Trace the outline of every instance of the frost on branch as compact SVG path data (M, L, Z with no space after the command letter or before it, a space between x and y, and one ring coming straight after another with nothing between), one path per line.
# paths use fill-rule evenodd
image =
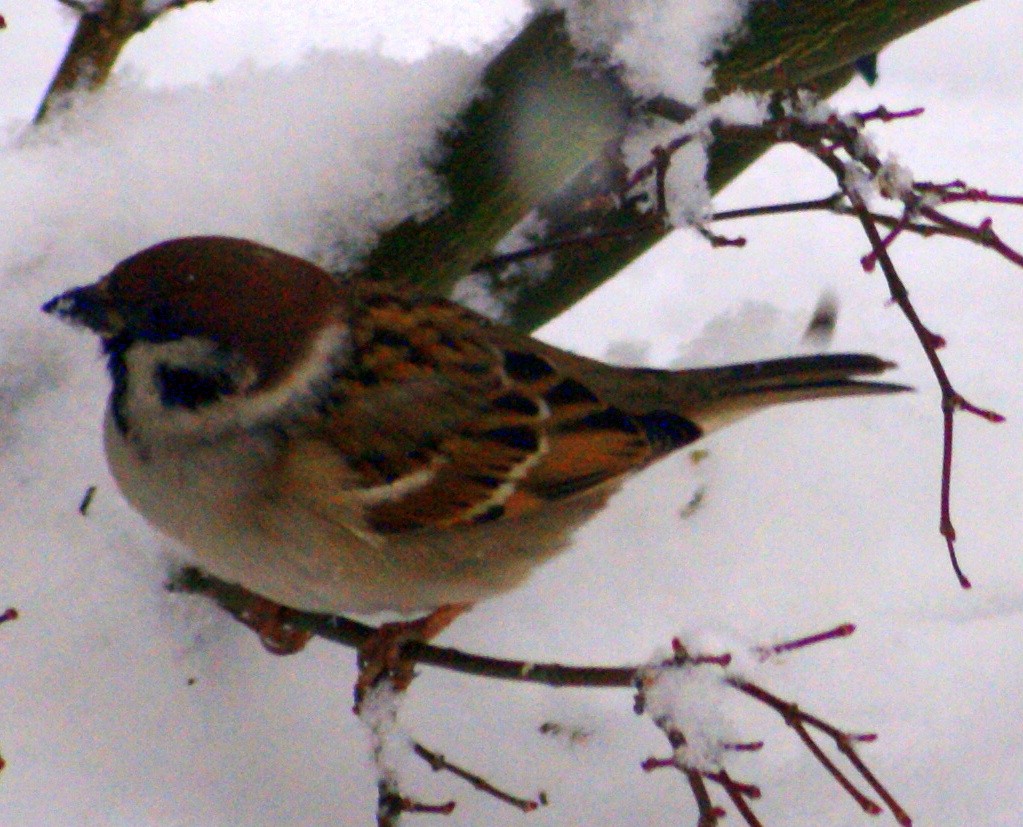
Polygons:
M712 81L714 53L721 49L723 43L743 22L748 4L746 0L559 0L552 5L565 10L569 33L577 47L583 54L621 68L626 82L634 93L643 98L666 96L690 105L697 104Z
M635 711L649 716L666 737L673 751L668 757L647 759L642 766L645 771L673 768L685 775L699 810L698 827L714 827L725 815L725 810L714 804L706 782L719 786L749 827L762 827L751 803L762 796L759 786L734 779L725 766L729 752L760 752L766 742L736 740L720 712L724 692L729 688L738 691L778 713L811 754L867 815L879 815L884 809L849 777L815 740L814 731L833 741L836 748L902 827L912 824L910 817L858 755L855 744L876 741L874 733L851 733L837 728L755 683L742 671L732 667L733 654L692 655L680 639L673 640L671 656L659 658L636 672ZM852 634L854 627L848 623L825 632L769 646L757 646L742 655L765 661L782 652L789 652Z

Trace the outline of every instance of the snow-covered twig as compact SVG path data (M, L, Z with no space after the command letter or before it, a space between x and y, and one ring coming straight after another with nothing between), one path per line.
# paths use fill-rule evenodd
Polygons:
M636 712L649 713L658 727L664 732L674 752L668 758L649 758L642 764L644 770L673 767L685 775L696 800L699 816L698 827L714 827L725 812L713 803L706 786L707 781L720 786L749 827L763 827L749 802L761 797L760 788L753 784L738 782L730 776L722 763L721 756L730 751L756 751L764 747L761 741L746 744L716 743L716 752L708 756L706 750L697 750L695 758L690 757L690 745L681 722L687 716L674 713L660 698L652 711L649 707L649 694L668 676L703 666L717 666L726 671L721 682L775 711L796 734L814 758L868 815L879 815L882 807L859 789L853 781L824 751L809 732L816 730L833 741L837 750L846 758L860 777L884 803L898 823L904 827L911 825L911 819L894 797L865 764L855 749L855 744L876 741L876 734L849 733L803 710L794 702L781 698L757 683L730 671L731 654L694 656L676 639L672 656L638 672L636 680ZM855 629L851 624L843 624L825 632L766 647L755 647L752 653L762 658L850 635Z
M630 665L592 667L494 658L411 640L401 648L403 659L469 675L561 687L637 689L636 712L646 711L645 695L654 671L668 669L711 667L727 670L732 664L731 654L691 655L679 641L673 641L673 656L653 667ZM813 728L828 736L903 826L910 823L908 816L855 752L854 744L876 739L873 734L852 734L800 709L796 703L782 698L742 676L727 671L721 682L776 711L797 733L810 752L867 812L881 812L877 804L857 790L844 773L825 755L807 731ZM685 745L685 736L673 722L665 720L663 727L677 754L668 759L651 759L642 766L648 770L673 765L685 774L700 810L700 827L712 827L723 812L712 804L705 782L719 784L751 827L759 825L746 799L756 798L754 786L734 782L720 766L712 770L679 764L677 751ZM329 640L356 649L377 631L374 627L342 617L295 612L289 616L289 624ZM245 590L189 568L171 586L178 591L204 594L236 616L245 612L245 602L254 596ZM482 790L527 812L545 799L532 801L508 795L474 774L448 763L443 757L415 743L413 750L434 768L450 771ZM755 647L751 653L759 660L853 634L853 624L842 624L828 631L766 646ZM416 804L401 795L396 783L381 775L381 811L395 818ZM762 742L718 744L725 751L754 751L762 748ZM431 812L441 812L446 805L429 805Z

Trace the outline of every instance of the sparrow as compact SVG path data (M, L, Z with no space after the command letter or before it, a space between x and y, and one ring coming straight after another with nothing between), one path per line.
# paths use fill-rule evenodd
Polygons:
M103 426L107 464L124 498L153 526L185 547L201 569L289 609L322 613L429 613L418 629L430 637L471 604L514 588L544 561L565 548L574 529L598 512L626 477L753 411L780 403L907 390L903 385L861 379L894 367L876 356L855 354L814 355L709 368L666 370L615 366L560 350L445 299L399 285L334 276L313 263L245 239L188 236L162 242L126 258L95 283L69 290L45 303L42 310L99 334L112 386Z

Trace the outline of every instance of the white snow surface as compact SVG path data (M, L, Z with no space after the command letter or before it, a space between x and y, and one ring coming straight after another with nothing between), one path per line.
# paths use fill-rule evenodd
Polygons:
M4 0L0 52L8 135L0 150L0 462L0 522L4 527L0 606L17 606L21 619L0 626L0 824L72 826L361 825L372 823L376 800L372 737L350 711L354 655L319 641L294 658L271 658L250 633L201 600L164 592L169 546L121 501L105 468L98 429L108 383L94 343L37 312L60 289L91 280L125 255L160 238L187 233L235 233L314 257L343 225L349 255L362 251L382 225L444 197L420 165L438 125L471 94L482 43L501 39L524 10L512 2L437 2L417 16L382 3L375 17L322 0L199 3L172 14L135 40L109 90L37 135L23 128L70 33L71 16L33 0ZM789 407L743 422L701 444L707 456L678 455L640 475L556 558L516 592L476 607L442 635L444 645L540 662L645 663L677 634L712 651L778 641L853 621L855 636L742 666L743 673L842 727L879 734L861 753L919 824L1017 825L1023 790L1023 678L1022 433L1020 272L988 251L953 241L900 238L892 253L926 322L949 341L942 358L963 394L1008 416L1001 427L958 417L953 502L961 559L975 586L967 593L956 587L937 534L941 412L927 364L876 274L863 274L857 260L868 248L854 221L798 214L717 226L715 231L748 237L747 247L712 250L693 233L677 232L614 281L541 332L547 340L591 355L642 356L649 364L708 363L799 353L801 333L822 291L836 295L841 310L832 350L870 350L900 363L892 378L918 387L917 394ZM408 793L427 801L458 800L450 825L695 824L696 816L684 778L669 770L642 773L640 761L671 750L650 720L633 714L631 691L556 690L468 678L424 667L387 732L410 736L516 794L546 793L550 803L528 817L409 757L398 769ZM926 105L924 118L872 129L875 143L924 180L964 179L993 190L1020 193L1021 102L1012 79L1023 74L1018 38L1023 12L1012 0L989 0L958 12L882 53L877 87L856 82L834 102L839 109ZM706 686L691 700L705 729L739 741L765 740L764 750L727 756L731 775L765 790L755 809L766 825L877 825L842 793L777 717L725 692L719 709ZM774 151L716 200L718 209L829 194L828 175L796 151ZM1023 247L1021 213L980 206L955 213L974 222L991 213L1005 238ZM86 517L76 509L89 484L98 488ZM700 58L687 53L675 61L694 77Z
M742 23L749 0L554 0L539 0L533 4L542 8L553 7L565 10L569 33L574 43L584 52L623 68L626 81L634 92L645 97L664 95L689 104L698 104L710 80L713 68L712 57L728 35L734 34Z

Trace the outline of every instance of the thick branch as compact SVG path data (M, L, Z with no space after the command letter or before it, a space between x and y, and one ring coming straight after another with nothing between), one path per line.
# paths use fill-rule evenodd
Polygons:
M439 170L452 197L448 206L424 221L410 219L384 234L362 268L366 276L404 279L444 294L480 261L492 254L495 245L536 205L551 201L574 175L604 162L630 117L647 117L646 112L625 113L623 94L609 73L583 69L565 33L562 14L546 13L535 18L492 62L483 79L487 94L473 102L446 139L450 152ZM714 95L737 88L767 89L797 84L815 84L825 95L848 81L850 62L972 0L793 0L752 3L748 23L717 58ZM531 329L553 317L636 258L669 231L666 227L645 228L637 233L620 233L585 255L556 256L552 275L541 285L522 291L510 311L511 322L521 329ZM37 120L43 118L57 96L75 88L97 88L105 81L126 41L154 19L143 11L143 0L107 0L87 5L63 63L38 111ZM713 147L709 175L712 192L719 189L762 153L764 146L718 144ZM594 193L581 187L558 205L560 216L577 217ZM607 212L596 229L627 228L638 219L632 207ZM172 0L166 9L184 5L194 0Z
M411 218L384 235L361 269L363 276L410 281L435 292L445 293L499 242L534 205L554 193L622 135L627 122L625 94L610 72L581 67L558 13L536 17L492 62L483 76L482 91L443 139L449 153L437 171L446 181L451 200L443 210L422 222Z
M852 77L851 61L881 48L890 41L937 18L971 0L944 0L940 2L873 0L836 4L826 0L804 0L796 3L753 3L749 24L720 57L715 75L716 94L737 88L767 89L796 84L813 84L824 96L842 87ZM608 161L607 141L593 141L585 176L592 182L565 199L559 182L542 200L554 205L546 216L552 229L549 241L557 231L576 233L585 226L607 239L590 250L574 249L553 257L553 265L543 281L518 285L507 309L508 321L521 330L531 330L563 311L620 270L666 235L670 227L649 225L634 204L613 208L594 218L591 206L598 197L613 192L613 182L620 169ZM763 153L768 146L717 141L711 151L708 180L712 192L717 192ZM534 21L522 36L537 36L531 29L544 31L547 38L561 38L562 16L545 14ZM536 57L524 49L511 56L508 51L497 60L506 59L510 77L529 68ZM446 291L457 279L462 263L471 261L472 256L464 256L453 277L413 279L435 290ZM561 136L576 134L582 126L564 118L557 127ZM663 117L685 118L685 109L659 107L656 111ZM487 146L489 138L469 127L467 133L476 145ZM458 230L456 221L451 230L476 240L475 233ZM558 56L575 59L570 47ZM645 110L634 112L631 117L647 117ZM405 266L418 267L409 255ZM492 251L486 250L475 261L481 260ZM500 228L490 224L496 237Z
M967 4L972 0L787 0L783 2L756 2L751 4L747 24L740 36L732 40L718 61L714 82L719 91L728 92L737 88L767 90L788 86L809 84L865 55L878 52L891 42Z
M146 0L103 0L99 2L79 2L75 0L61 0L67 5L82 13L65 55L42 100L34 118L34 123L40 123L64 95L79 89L94 90L102 87L110 74L123 48L134 35L143 30L157 17L168 9L182 7L197 0L170 0L154 11L146 10Z

